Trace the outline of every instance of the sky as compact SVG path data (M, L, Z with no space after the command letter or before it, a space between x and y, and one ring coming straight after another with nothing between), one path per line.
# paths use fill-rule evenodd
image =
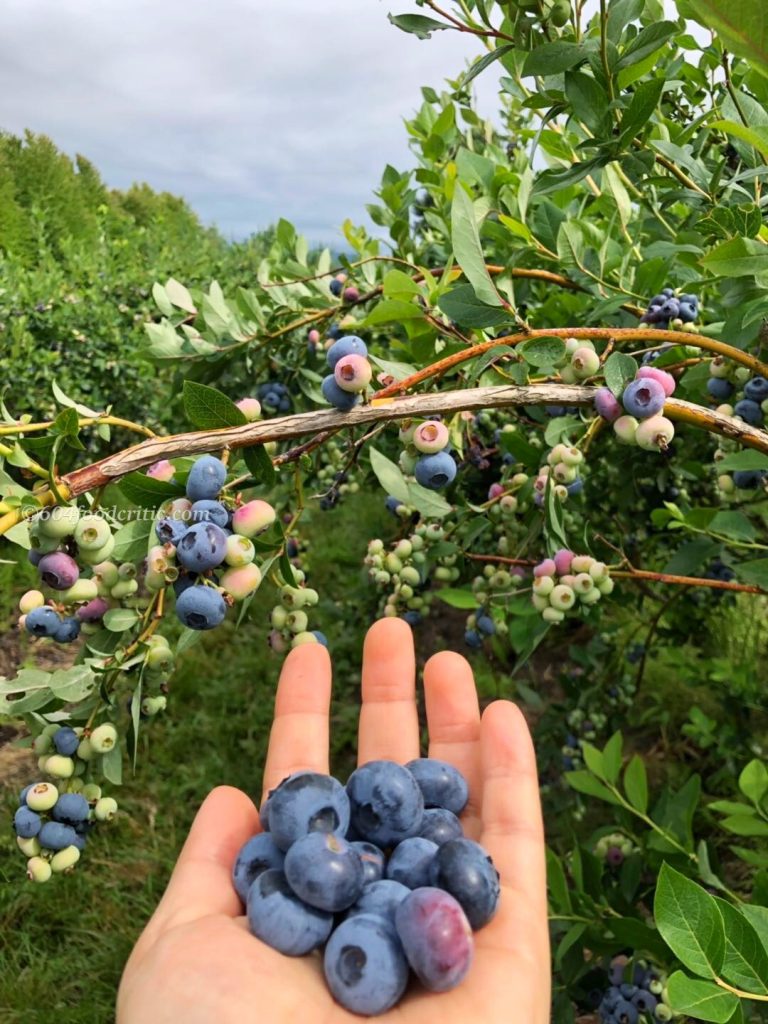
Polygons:
M402 170L412 165L402 120L420 105L422 84L437 87L480 51L476 40L457 32L442 32L423 42L388 23L386 13L414 12L408 0L216 0L216 4L191 0L4 0L0 46L0 129L19 134L26 128L46 134L67 154L81 153L93 161L110 187L125 188L136 180L185 197L206 224L215 224L227 237L242 238L284 215L314 242L340 243L342 220L366 221L364 209L388 161ZM493 115L496 75L489 72L474 81L482 115Z

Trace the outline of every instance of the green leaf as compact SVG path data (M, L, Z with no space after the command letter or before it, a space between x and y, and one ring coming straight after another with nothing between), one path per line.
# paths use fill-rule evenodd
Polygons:
M464 77L463 83L465 86L493 63L514 50L514 44L506 44L497 47L474 63Z
M654 915L658 929L676 957L695 974L705 977L716 978L721 970L725 954L725 941L723 920L715 900L699 885L678 872L665 861L660 872L654 902Z
M687 0L688 16L692 13L701 22L715 31L724 47L733 53L750 61L754 67L764 75L768 75L768 19L765 14L765 6L763 0L729 0L728 4L720 0Z
M646 768L643 760L639 755L635 754L628 763L624 773L624 790L628 800L634 808L642 813L646 813L648 805L648 788Z
M586 765L589 770L600 779L605 781L608 777L605 768L603 754L594 745L584 740L581 745L583 758Z
M530 51L524 63L522 73L522 77L538 75L545 76L558 74L573 68L587 59L588 51L586 47L580 44L560 41L543 44Z
M764 797L768 792L768 769L763 761L754 758L745 767L740 774L738 781L740 791L755 804L759 805Z
M185 492L183 486L172 481L163 481L149 476L144 472L136 471L127 475L121 479L118 486L122 494L135 504L143 508L156 509L165 501L176 497L183 496Z
M238 426L247 422L245 415L226 395L214 388L186 379L183 384L183 400L186 416L193 426L204 430Z
M736 987L755 994L768 995L768 956L756 931L749 921L731 904L720 898L714 897L724 922L726 947L721 976Z
M420 40L428 39L434 31L450 29L452 25L421 15L410 14L396 15L388 14L388 20L398 28L407 33L416 35Z
M620 136L619 144L624 145L642 131L650 119L660 99L664 86L664 80L660 78L656 78L639 83L633 94L628 107L623 113L619 127Z
M136 610L129 608L113 608L106 612L103 619L103 624L106 629L112 632L122 632L129 629L139 621L139 615Z
M496 328L511 322L513 318L509 312L496 306L490 306L478 298L472 286L467 284L457 286L438 299L438 306L449 318L464 327L474 327L483 329Z
M571 898L565 873L561 860L554 851L547 847L546 852L547 886L551 902L556 910L563 911L571 911L572 907Z
M768 161L768 129L763 126L757 126L750 128L736 122L724 120L720 120L711 123L709 127L713 129L719 129L744 141L759 151L764 159Z
M268 487L272 485L276 478L276 471L272 459L262 443L244 448L242 454L249 471L256 481Z
M127 523L118 530L114 536L115 540L115 546L111 557L117 562L135 562L146 556L149 546L149 539L153 532L153 522L148 519L138 519Z
M92 692L96 684L96 677L90 666L83 664L79 664L67 669L60 669L53 672L49 679L49 686L53 695L59 699L68 703L82 700Z
M716 463L718 472L730 472L744 470L768 470L768 455L755 450L746 450L730 454Z
M397 323L404 320L417 319L423 319L426 311L416 302L393 298L380 301L362 321L357 325L358 329L386 323Z
M477 599L471 591L451 588L445 588L436 591L436 596L450 606L456 608L468 610L471 609L476 609L478 604Z
M165 293L173 305L191 314L196 314L197 310L193 301L190 293L186 287L174 278L170 278L166 281L165 288Z
M588 771L579 770L564 773L565 778L569 785L575 790L586 795L592 796L614 805L620 805L620 802L607 787Z
M473 288L478 299L490 306L501 306L502 302L492 282L485 263L485 259L480 241L474 206L472 200L460 182L456 182L451 210L451 239L456 260Z
M415 508L425 516L436 518L442 518L450 513L453 508L440 493L426 488L415 482L408 482L408 503Z
M102 771L107 780L115 785L121 785L122 781L122 752L119 742L107 753L101 756L101 765Z
M746 561L733 566L736 575L740 582L757 586L764 590L768 591L768 558L763 558Z
M402 362L383 359L374 355L369 352L368 359L383 371L399 381L417 372L417 368L411 364Z
M678 26L675 22L667 21L660 21L652 24L641 30L638 34L626 47L612 69L616 72L638 63L659 49L669 40L679 32Z
M725 818L721 823L721 827L734 834L743 836L760 837L768 837L768 822L754 817L749 814L735 815Z
M737 511L720 511L709 521L709 531L737 540L750 541L754 539L756 534L755 529L746 515Z
M740 913L747 918L758 935L765 951L768 952L768 907L752 904L741 903L737 907Z
M398 466L376 449L370 447L369 454L371 467L379 482L387 494L406 504L410 504L409 484Z
M603 764L606 780L614 784L618 781L621 766L623 741L621 732L617 731L609 739L604 748L602 754Z
M682 972L677 971L668 979L668 991L670 1003L674 1012L681 1014L688 1014L699 1020L708 1021L724 1024L730 1020L739 1004L738 997L720 988L713 982L708 982L690 978Z
M756 240L743 237L737 237L724 242L708 252L701 261L706 270L715 276L728 277L753 276L766 273L768 269L768 246Z
M581 121L594 133L601 133L605 124L608 112L608 97L604 90L592 76L580 71L569 71L565 72L565 91L567 99L577 118Z
M529 364L536 367L553 367L563 360L565 353L565 342L559 338L539 337L522 343L517 348L518 353Z
M572 163L567 167L561 170L547 170L538 174L534 183L533 192L537 195L544 195L559 191L579 182L587 176L609 162L610 158L606 156L600 156L587 161Z
M634 379L638 366L636 360L627 354L616 351L609 356L604 365L604 373L606 385L617 398L622 394L627 384Z

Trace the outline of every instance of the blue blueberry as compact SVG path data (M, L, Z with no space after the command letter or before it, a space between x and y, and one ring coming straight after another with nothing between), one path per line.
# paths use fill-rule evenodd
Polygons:
M734 385L726 379L722 378L710 377L707 381L706 389L709 395L718 401L722 402L730 398L734 390Z
M494 915L498 906L500 895L499 875L486 851L477 843L469 839L462 838L449 841L439 847L432 864L431 877L432 884L450 893L461 905L473 929L482 928Z
M763 413L760 405L755 401L748 399L742 399L734 405L734 415L738 416L747 423L753 426L761 426L763 422Z
M645 1013L652 1014L658 1003L658 998L651 993L643 989L639 989L633 996L631 1001L639 1013Z
M247 841L240 850L233 867L233 884L242 901L246 903L249 889L256 878L265 871L274 869L282 871L284 863L284 854L276 846L271 836L267 833L259 833Z
M464 641L471 649L479 649L482 647L483 641L479 633L476 629L467 629L464 634Z
M80 741L73 728L67 726L63 726L56 731L53 736L53 743L57 753L66 756L72 756L76 751Z
M59 797L51 812L52 818L56 821L73 826L88 820L89 814L89 803L81 793L62 793Z
M347 910L347 917L359 914L369 914L386 918L394 927L395 913L398 905L412 891L409 887L397 881L386 879L382 879L366 885L357 901Z
M395 917L397 933L410 965L423 985L430 991L441 992L452 989L464 979L472 963L474 948L474 942L469 922L458 901L448 893L436 888L424 887L412 891L398 906Z
M360 396L355 393L345 391L339 387L333 374L329 374L323 378L321 386L321 391L326 401L341 411L348 411L354 407L360 400Z
M322 631L318 630L313 630L312 633L320 644L328 649L328 640L326 636Z
M34 636L39 637L53 637L61 624L61 619L57 612L51 607L46 605L34 609L27 614L25 622L25 629Z
M29 808L25 806L21 806L16 811L14 817L14 827L17 835L22 838L27 839L36 836L40 833L42 822L40 816Z
M456 462L446 449L437 453L429 455L424 455L418 459L414 468L414 474L418 483L429 489L438 490L448 486L455 479L457 472Z
M288 956L302 956L321 946L330 935L333 924L333 915L305 905L293 892L283 872L277 869L268 869L257 876L247 893L247 918L250 931L269 946Z
M421 613L415 610L407 610L401 617L409 626L414 627L418 626L422 621L422 617Z
M29 563L35 567L37 567L42 558L44 557L42 552L33 548L31 548L28 552L27 558Z
M495 621L488 615L483 613L477 616L476 625L479 632L485 635L492 635L496 632Z
M733 480L736 487L745 490L757 489L761 484L765 475L764 471L754 470L733 471Z
M424 810L420 836L440 845L452 839L461 838L463 834L462 826L457 816L451 811L441 808L429 808Z
M190 512L191 523L211 522L223 529L227 527L230 521L230 514L228 510L221 502L212 500L201 500L193 503Z
M82 853L86 847L87 841L87 833L82 833L76 832L75 837L72 844Z
M358 853L363 864L364 882L366 886L383 878L385 861L385 856L382 850L374 844L363 841L354 841L350 843Z
M216 588L202 585L195 585L185 588L178 596L176 602L176 614L183 625L195 630L206 630L214 628L222 623L226 615L227 606L223 596Z
M622 395L622 402L627 413L639 419L648 418L662 411L666 398L665 390L660 383L654 379L646 378L641 378L631 382L625 389Z
M226 544L227 536L220 527L211 522L201 522L193 525L187 530L176 547L176 556L181 565L187 570L200 573L215 568L223 562L226 554Z
M336 324L332 324L329 328L327 333L327 337L333 340L341 339L343 333L342 329Z
M345 837L350 821L350 803L344 787L333 777L309 771L303 771L289 776L270 794L268 815L270 831L275 842L281 850L287 851L292 844L309 832L331 833L339 837Z
M69 643L75 640L81 632L81 623L79 619L73 616L69 616L62 619L53 636L54 640L59 643Z
M30 783L21 790L19 796L19 805L23 807L26 803L26 798L29 790L33 788L34 783Z
M396 515L399 508L403 507L403 502L393 496L389 495L385 501L385 508L391 513Z
M211 500L217 498L226 480L227 468L221 460L211 455L205 455L195 461L189 473L186 484L186 495L193 502L201 500Z
M155 525L155 533L157 538L161 544L170 544L177 546L189 528L190 523L184 520L171 517L166 517L157 521Z
M395 1006L405 991L409 978L408 965L392 926L379 916L360 914L345 919L332 934L324 953L324 970L327 983L334 998L346 1009L353 1013L370 1016L381 1014Z
M415 778L423 794L425 808L444 808L459 816L464 809L468 799L468 788L467 783L460 771L447 762L433 758L418 758L407 763L406 767Z
M336 297L340 296L343 289L343 283L335 278L330 281L329 288L332 295Z
M632 1002L622 998L617 1001L612 1011L614 1024L637 1024L639 1016L639 1012Z
M412 837L404 840L395 847L386 865L386 875L387 879L399 882L411 889L430 885L430 879L431 863L438 849L438 845L431 840L420 837Z
M422 793L413 775L403 766L387 760L374 760L354 770L348 781L347 788L351 809L351 821L359 835L383 848L391 846L419 832L423 815L424 805Z
M768 379L757 375L747 382L744 388L744 394L746 399L753 401L759 404L768 399Z
M576 496L583 491L584 484L582 478L578 478L566 487L569 496L572 497Z
M347 840L329 833L319 832L309 832L294 842L286 853L284 867L285 875L289 884L298 897L306 903L321 910L336 913L349 907L358 899L364 887L365 877L360 853Z
M331 346L327 353L326 358L327 364L332 371L335 367L337 362L343 357L354 354L367 357L368 351L365 342L359 337L352 335L348 335L340 338Z
M55 821L47 821L42 826L38 834L38 838L42 847L56 851L63 849L70 845L74 845L76 834L75 829L69 825Z
M685 297L681 296L679 303L678 314L679 319L686 323L695 321L698 315L698 302L685 301Z

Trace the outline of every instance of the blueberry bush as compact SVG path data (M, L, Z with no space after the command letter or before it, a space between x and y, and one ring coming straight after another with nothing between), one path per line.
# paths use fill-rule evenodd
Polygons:
M361 622L361 602L373 615L402 616L420 635L452 615L482 681L527 707L537 740L547 820L556 1020L634 1024L653 1020L758 1021L768 1018L768 702L768 600L768 230L765 219L768 160L768 30L760 0L731 0L728 19L710 0L602 0L594 11L578 0L462 0L450 5L416 0L414 11L389 15L393 25L426 41L437 32L463 32L477 42L478 57L440 89L427 86L407 127L414 164L386 169L368 212L377 232L345 221L346 252L316 251L283 219L237 271L228 253L206 281L172 265L148 287L156 304L131 365L158 390L148 415L109 409L78 391L76 378L55 386L52 411L34 422L11 386L0 409L1 525L11 560L27 559L17 625L34 652L58 644L76 655L55 670L28 665L0 682L0 713L26 726L38 766L15 811L16 841L33 883L84 864L117 813L115 789L173 710L174 665L209 632L253 625L275 654L336 635L328 599L346 622ZM361 545L344 580L311 572L325 522L377 490L385 515ZM481 74L497 79L499 117L484 121L474 107L471 82ZM135 435L134 444L93 451L111 426Z

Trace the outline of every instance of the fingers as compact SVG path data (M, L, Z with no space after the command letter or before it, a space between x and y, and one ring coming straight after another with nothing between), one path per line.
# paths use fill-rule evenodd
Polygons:
M139 954L169 927L215 914L234 917L242 913L242 907L231 881L232 866L239 850L245 842L259 830L258 812L250 798L235 788L222 786L213 790L204 801L195 818L162 900L140 940L137 950Z
M263 780L263 795L278 785L287 775L300 770L311 770L323 773L329 772L329 711L331 692L331 661L327 650L321 643L301 646L291 651L284 662L275 699L275 710Z
M482 840L501 875L502 884L513 889L518 916L528 913L533 923L546 920L546 882L543 825L539 795L539 785L535 754L529 730L522 714L514 704L506 701L496 701L486 708L481 720L481 746L483 785L482 812L483 827Z
M390 618L377 621L367 633L364 646L362 677L362 703L359 726L358 749L358 764L375 759L391 759L402 763L419 756L419 729L415 695L415 657L410 627L400 619Z
M482 777L480 747L480 714L476 688L471 667L465 658L448 651L434 655L425 665L424 676L427 722L429 733L429 756L452 763L466 778L469 788L469 800L462 819L466 834L474 838L479 834L482 791Z

